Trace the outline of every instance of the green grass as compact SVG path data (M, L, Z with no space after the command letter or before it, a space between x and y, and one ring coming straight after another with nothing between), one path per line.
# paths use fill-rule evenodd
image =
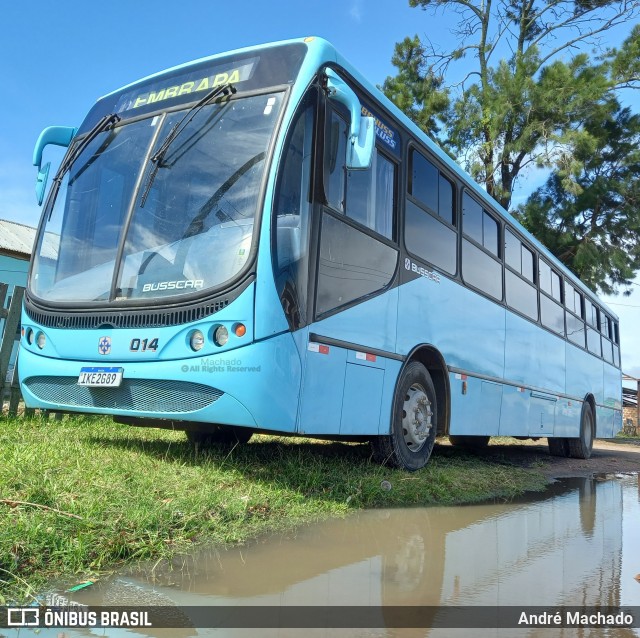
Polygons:
M0 539L0 603L28 600L52 578L86 578L126 561L164 557L187 550L196 543L239 543L263 533L344 514L360 508L469 503L494 498L509 498L529 490L541 490L546 482L541 474L438 445L428 467L414 474L391 470L371 462L368 445L329 443L287 438L255 437L247 446L196 451L181 432L130 427L113 423L109 418L77 417L54 421L33 418L0 420Z
M635 433L631 433L628 431L624 430L624 429L617 433L616 438L629 439L633 439L635 440L640 439L640 431L636 427L636 431Z

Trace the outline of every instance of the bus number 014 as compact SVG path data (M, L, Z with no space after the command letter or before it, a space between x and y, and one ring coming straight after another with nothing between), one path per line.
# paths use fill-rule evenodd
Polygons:
M130 343L130 351L139 352L151 351L155 352L158 348L158 338L149 339L145 339L133 338Z

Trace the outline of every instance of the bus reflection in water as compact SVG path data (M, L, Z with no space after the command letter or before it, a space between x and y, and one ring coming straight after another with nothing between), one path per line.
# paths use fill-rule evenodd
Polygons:
M434 624L453 606L546 606L553 609L564 606L615 607L638 604L640 599L623 600L621 587L623 499L623 490L633 494L636 488L630 481L573 479L554 484L548 493L515 503L486 504L452 508L441 507L366 511L343 520L333 520L237 548L210 550L150 567L134 568L105 584L78 593L79 602L97 605L116 599L121 604L136 604L150 600L153 604L223 606L357 605L372 606L379 627L386 627L385 607L423 605L443 608L434 614ZM509 630L511 635L538 635L539 628ZM457 635L454 629L433 630L429 635ZM401 635L425 636L425 629L406 630ZM248 631L235 630L231 635L251 635ZM638 507L627 515L637 516ZM567 636L576 630L565 630Z

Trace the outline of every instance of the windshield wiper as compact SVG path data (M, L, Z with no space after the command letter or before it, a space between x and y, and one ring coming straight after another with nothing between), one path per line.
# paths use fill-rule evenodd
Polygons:
M87 147L98 135L119 122L121 117L114 113L103 116L96 124L86 135L73 151L67 155L59 167L53 180L54 184L59 184L65 174L80 155Z
M237 89L232 85L227 83L216 87L190 108L184 116L170 131L159 148L150 159L154 166L149 175L143 194L141 198L140 207L144 207L147 198L158 171L161 166L165 166L164 162L164 158L169 148L172 143L193 119L200 109L221 95L226 97L235 94Z

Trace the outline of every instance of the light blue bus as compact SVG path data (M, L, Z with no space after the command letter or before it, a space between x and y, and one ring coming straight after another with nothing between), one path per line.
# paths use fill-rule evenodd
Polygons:
M23 394L27 406L52 410L113 415L117 422L182 429L193 442L247 441L253 432L371 441L375 457L393 466L416 471L428 462L436 435L448 435L454 444L484 445L491 436L548 437L551 454L589 458L595 437L612 437L621 427L621 379L617 317L323 39L311 37L238 50L182 65L129 85L98 100L79 129L53 126L43 131L34 150L38 201L43 202L50 166L41 164L47 144L70 147L48 190L25 298L19 369Z

